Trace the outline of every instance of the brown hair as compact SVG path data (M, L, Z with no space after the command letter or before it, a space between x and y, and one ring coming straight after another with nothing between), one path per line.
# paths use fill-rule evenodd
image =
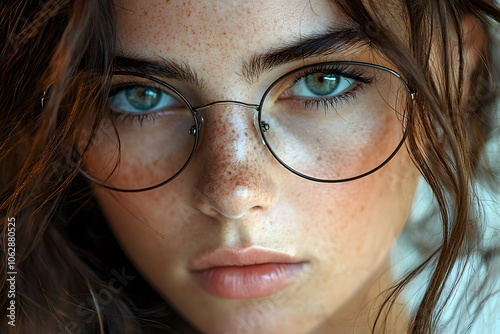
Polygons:
M7 217L14 217L16 222L17 316L16 327L7 326L6 306L0 310L2 326L12 333L53 332L147 333L156 330L164 333L170 329L160 324L175 325L162 301L129 265L110 235L88 188L78 172L82 160L75 158L72 150L81 136L83 124L96 128L105 111L109 87L109 74L112 69L115 36L111 1L49 0L45 1L17 1L11 5L0 4L0 33L8 37L1 42L0 61L0 201L2 261L7 258ZM379 314L383 315L408 282L429 265L435 266L427 290L411 320L408 333L435 333L441 310L438 304L451 271L458 259L479 251L480 221L474 211L474 183L483 178L492 186L495 180L484 153L485 145L495 129L494 103L498 98L498 88L493 80L498 74L493 54L494 37L492 30L500 21L500 10L493 0L401 1L399 21L407 22L405 37L390 27L386 5L373 1L337 0L341 10L364 31L374 49L387 57L403 75L416 92L416 106L408 117L407 148L415 164L432 189L437 201L443 236L439 247L433 249L427 259L391 290ZM467 18L474 19L485 32L485 47L471 78L464 77L463 23ZM0 270L1 305L7 305L7 267L5 263ZM499 250L487 250L483 259L488 263ZM463 101L465 79L472 89ZM122 278L121 286L110 285L111 280ZM458 55L450 45L450 40L458 44ZM141 299L133 299L136 291L141 291ZM133 285L127 278L134 277Z
M349 17L362 27L370 27L372 31L367 31L374 47L389 58L403 73L417 93L415 108L408 116L408 136L406 144L413 161L432 190L438 204L439 216L442 223L442 243L432 251L426 260L391 290L384 307L392 307L391 303L410 280L414 278L428 265L435 266L427 288L409 328L410 333L436 333L442 309L437 307L439 299L447 301L450 297L442 295L454 265L460 257L466 258L478 251L488 265L494 253L498 254L498 250L492 249L484 250L477 247L480 243L480 225L473 204L477 200L473 185L481 178L487 179L492 186L495 182L494 172L483 154L486 143L497 127L495 114L494 103L498 98L498 87L493 79L498 77L498 64L491 63L494 58L494 35L487 33L492 31L491 19L500 22L500 12L493 1L425 1L406 1L403 5L404 9L403 20L408 23L408 42L401 41L401 37L386 28L388 24L383 5L371 0L368 7L352 1L339 1L342 9ZM487 34L482 55L471 77L464 76L464 22L467 18L475 20ZM464 80L468 80L470 98L464 103ZM454 50L450 40L458 45L458 56ZM433 59L432 50L438 53Z

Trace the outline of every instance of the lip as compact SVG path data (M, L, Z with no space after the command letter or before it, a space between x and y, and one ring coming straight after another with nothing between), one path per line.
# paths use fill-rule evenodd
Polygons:
M280 291L293 282L300 273L305 268L306 262L284 253L257 247L245 248L247 249L220 248L207 252L194 259L190 265L190 270L193 277L203 290L209 294L225 299L244 299L265 297Z

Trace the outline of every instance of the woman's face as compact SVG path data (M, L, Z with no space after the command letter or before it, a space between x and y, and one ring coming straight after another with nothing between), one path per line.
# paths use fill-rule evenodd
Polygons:
M185 170L171 182L157 189L135 193L116 192L95 186L97 199L122 247L146 279L188 322L204 333L274 333L339 332L357 327L367 329L369 304L392 283L387 253L409 216L417 175L404 147L389 163L376 173L355 181L333 184L312 182L295 175L280 165L263 144L253 124L253 110L236 105L215 105L201 111L204 120L201 141L193 159ZM161 73L157 77L176 86L196 106L219 100L234 100L257 104L266 88L280 76L298 67L319 62L344 60L388 64L364 45L310 56L306 54L262 68L258 77L249 78L244 70L252 60L283 47L300 43L305 37L318 36L346 26L346 20L329 1L290 0L212 1L116 0L115 4L118 35L118 53L123 56L179 65L188 75L174 81ZM121 138L137 161L143 160L152 144L147 139L134 141ZM351 131L349 136L345 135L342 144L357 143L364 131ZM352 158L342 160L345 169L353 168ZM137 168L131 168L122 178L138 175ZM395 124L387 123L384 131L395 131ZM371 145L376 150L383 150L383 144ZM129 131L130 135L136 135L139 127ZM356 154L361 162L364 154ZM318 162L318 169L327 167Z

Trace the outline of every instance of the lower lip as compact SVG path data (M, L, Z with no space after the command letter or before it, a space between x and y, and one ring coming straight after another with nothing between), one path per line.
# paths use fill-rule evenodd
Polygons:
M193 272L195 279L207 293L226 299L246 299L264 297L268 296L280 291L293 282L293 281L304 268L304 263L267 263L245 266L236 266L216 267L201 271Z

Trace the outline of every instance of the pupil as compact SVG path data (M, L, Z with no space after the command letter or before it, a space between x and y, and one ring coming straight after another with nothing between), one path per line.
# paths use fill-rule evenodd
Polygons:
M135 108L142 110L147 110L152 108L157 105L160 99L161 92L157 89L146 87L134 87L126 90L126 97L129 103Z
M336 89L338 85L338 76L334 74L315 73L316 74L311 74L306 77L306 84L309 90L316 95L323 96L332 94Z

